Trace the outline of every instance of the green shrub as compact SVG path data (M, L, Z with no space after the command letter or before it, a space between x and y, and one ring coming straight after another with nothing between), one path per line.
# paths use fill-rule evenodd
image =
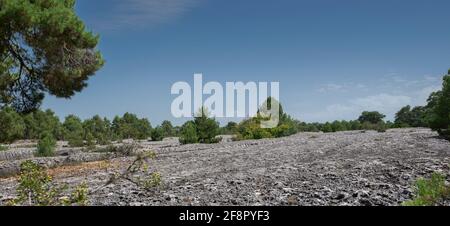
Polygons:
M96 145L95 137L89 132L86 135L86 144L89 150L91 150L95 149Z
M0 143L0 151L7 151L8 149L8 147L4 145L1 145Z
M67 142L68 140L68 145L71 147L83 147L84 145L84 141L82 137L82 135L76 134L69 134L66 136Z
M86 205L88 197L88 190L85 184L76 187L69 197L64 196L63 193L67 188L54 185L52 179L42 167L30 161L26 161L21 164L21 172L18 181L19 184L17 188L17 198L13 200L8 204L13 205L43 206L77 205Z
M121 117L115 117L112 124L112 128L115 134L116 134L122 139L133 139L137 140L144 139L148 139L151 135L152 130L150 122L146 119L140 119L134 114L126 113Z
M431 128L439 133L443 137L450 140L450 69L449 74L443 77L443 86L442 90L431 94L430 98L428 100L428 106L427 104L428 111L427 120Z
M214 119L208 117L207 109L201 108L195 116L194 121L189 121L183 125L180 132L180 136L179 140L181 144L204 143L209 144L213 143L217 143L221 141L221 138L216 137L219 135L220 129L219 123Z
M226 126L221 129L221 134L226 135L231 135L236 133L237 132L238 124L235 122L229 122Z
M208 117L208 113L206 109L202 108L197 115L194 120L196 131L197 129L198 142L201 143L208 143L206 144L216 143L220 142L220 138L216 138L219 134L220 127L218 122L214 119Z
M413 200L405 202L403 205L408 206L432 206L437 205L439 201L446 200L450 199L450 186L445 185L445 176L438 173L434 173L431 177L431 179L426 179L420 178L422 179L417 180L415 187L416 196Z
M362 123L366 123L377 124L383 122L383 120L386 116L376 111L373 111L371 112L366 111L362 113L358 120L359 121Z
M159 126L157 127L152 130L151 137L152 141L161 141L163 140L165 136L164 135L165 132L162 127Z
M84 121L83 124L85 139L87 139L86 135L90 134L93 136L96 141L97 144L104 145L108 145L110 142L112 138L112 133L111 124L109 120L105 118L101 118L101 117L97 115L92 118Z
M425 107L415 107L411 109L411 106L408 105L399 110L396 114L394 125L394 127L398 128L419 127L427 127L428 125L426 121L426 116L428 109Z
M37 156L42 157L49 157L54 156L56 147L56 139L49 133L44 133L38 143L37 150Z
M171 122L166 120L162 122L161 127L161 128L163 132L163 137L171 137L175 135L174 127L173 126Z
M302 129L306 129L307 125L303 124L298 121L294 120L287 114L283 112L283 108L279 102L276 99L269 97L260 109L255 117L245 120L238 125L236 129L236 136L233 140L242 140L259 139L274 138L283 137L292 135L296 133ZM278 125L274 128L261 128L261 122L268 119L262 116L261 112L268 111L265 106L270 109L274 105L279 105L279 121Z
M2 110L0 110L0 143L11 143L15 141L16 140L23 138L24 135L25 125L21 116L17 113L11 108L6 108Z
M199 139L197 133L197 129L195 123L191 121L189 121L183 125L181 129L180 136L179 140L181 144L187 144L198 143L199 141Z
M44 111L38 110L23 117L26 125L25 132L25 139L39 139L46 133L50 133L55 138L59 139L63 139L64 134L64 130L59 119L52 110L48 110Z

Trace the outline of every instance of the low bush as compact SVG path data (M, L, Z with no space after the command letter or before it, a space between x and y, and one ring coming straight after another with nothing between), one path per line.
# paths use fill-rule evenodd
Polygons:
M66 140L68 141L68 145L71 147L83 147L84 145L84 141L82 135L80 134L71 133L71 134L66 135Z
M427 107L429 110L427 117L427 121L432 129L436 131L444 138L450 140L450 69L448 73L443 79L443 86L442 90L431 94L429 98Z
M199 143L205 143L207 144L216 143L220 142L220 138L217 138L218 134L219 136L220 128L219 123L214 119L207 116L209 115L206 109L202 108L195 118L194 121L195 127L197 132L198 140Z
M189 121L182 126L180 134L180 138L179 140L181 144L189 144L198 143L199 141L197 134L197 130L194 122L190 121Z
M221 142L221 138L217 137L220 132L220 128L219 124L215 119L208 117L208 113L206 109L202 108L196 115L194 121L190 121L184 124L181 129L179 141L183 144L202 143L209 144Z
M8 150L8 146L4 145L1 145L0 143L0 151L7 151Z
M165 132L162 127L158 126L159 127L154 128L151 133L151 137L152 141L161 141L163 140L165 136L164 134Z
M87 205L88 194L88 190L85 184L76 187L72 193L68 196L63 194L68 188L64 186L58 186L53 183L52 177L47 174L44 168L30 161L26 161L21 164L21 172L18 181L19 184L17 188L17 198L13 199L7 204L12 205L41 206L46 206L83 205Z
M430 179L426 179L422 178L416 181L415 188L416 196L413 200L403 203L404 206L432 206L436 205L441 201L450 199L450 186L446 185L446 181L445 176L438 173L434 173Z
M37 150L37 156L42 157L49 157L54 156L56 147L56 140L51 133L44 133L38 143Z
M24 134L25 126L23 120L20 115L10 108L6 108L2 110L0 110L0 143L11 143L18 139L22 138Z

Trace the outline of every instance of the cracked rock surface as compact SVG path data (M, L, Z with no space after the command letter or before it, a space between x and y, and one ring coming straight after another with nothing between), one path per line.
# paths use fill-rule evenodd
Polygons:
M450 179L450 142L438 138L437 134L427 129L396 129L384 133L355 131L325 134L317 133L302 133L286 138L211 144L179 145L176 139L171 139L160 142L141 142L142 148L154 150L158 156L151 167L161 173L163 181L162 186L149 191L124 181L107 186L89 197L91 205L131 205L135 206L150 205L249 205L253 206L264 205L342 205L383 206L398 205L413 197L413 185L415 180L421 177L428 177L435 171L447 176L447 183ZM90 188L99 187L107 181L113 169L88 169L80 172L62 173L54 177L57 182L73 185L86 181ZM14 196L14 191L17 183L15 178L0 179L0 202ZM126 167L134 157L122 157L110 161L120 169ZM444 205L450 204L447 200Z

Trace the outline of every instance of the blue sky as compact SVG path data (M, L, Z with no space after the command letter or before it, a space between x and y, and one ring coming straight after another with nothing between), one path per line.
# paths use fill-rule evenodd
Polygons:
M241 0L78 0L76 10L89 28L102 36L99 47L107 63L89 82L89 87L69 100L47 97L43 107L53 109L61 118L71 113L86 118L98 114L109 118L129 111L148 118L156 125L165 119L173 120L178 124L184 121L172 118L170 111L171 102L175 97L169 91L173 83L179 81L192 82L194 73L203 73L205 81L279 81L283 106L288 113L301 120L309 122L348 119L355 119L364 110L378 110L388 115L388 119L392 119L395 112L404 105L423 105L429 93L440 87L442 77L450 67L450 13L450 0Z

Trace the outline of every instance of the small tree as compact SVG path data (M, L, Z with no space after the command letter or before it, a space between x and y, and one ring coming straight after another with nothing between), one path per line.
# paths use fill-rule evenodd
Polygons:
M151 135L152 141L162 141L164 138L164 132L165 132L163 128L159 126L155 128L152 131Z
M120 138L125 139L146 139L151 136L152 129L150 122L146 119L140 119L134 114L129 113L125 113L122 118L120 117L115 117L112 124L112 128L115 134L117 134Z
M407 106L403 107L400 111L396 113L395 123L395 127L424 127L428 126L426 122L427 107L416 107L412 109L411 110L411 106Z
M189 121L183 125L181 129L180 141L180 143L185 144L199 143L199 139L197 133L197 129L195 124L193 121Z
M84 135L83 125L81 119L76 116L72 115L68 115L70 116L67 116L64 123L63 124L64 137L68 142L71 147L80 147L84 146L83 133Z
M166 137L170 137L174 135L174 129L172 123L169 121L166 120L162 122L161 127L163 131L163 136Z
M26 123L26 132L27 139L40 139L44 133L48 133L52 134L55 138L62 139L63 137L63 128L59 119L52 110L48 110L44 111L38 110L25 116L24 119Z
M64 197L62 193L65 189L65 187L55 186L54 187L52 177L48 175L42 167L30 161L26 161L21 164L21 172L18 181L19 184L17 190L18 197L9 203L11 205L45 206L77 205L86 205L88 197L88 190L85 184L80 185L76 187L69 197Z
M24 135L25 125L22 118L21 118L19 114L15 112L12 108L6 108L0 111L0 143L11 143L18 139L22 139Z
M438 131L439 134L447 139L450 139L450 69L448 75L444 76L443 81L443 89L440 91L431 94L430 98L428 100L429 116L428 114L427 121L429 122L430 126L433 130Z
M362 123L368 122L373 124L377 124L381 122L383 122L383 120L386 116L376 111L370 112L366 111L364 112L363 112L361 116L360 116L358 120Z
M42 157L49 157L54 156L56 147L56 140L53 136L53 135L47 132L43 134L41 139L39 141L37 149L37 156Z
M74 0L0 0L0 61L0 106L5 105L11 106L20 113L28 113L37 110L46 93L63 98L69 98L81 91L87 86L86 82L103 64L103 60L96 48L98 41L98 36L89 31L76 14Z
M206 109L202 108L197 114L194 121L197 131L197 135L200 143L217 143L221 140L216 138L219 134L220 125L219 124L215 119L211 118L208 117L208 113Z
M101 118L100 116L96 115L91 119L85 120L83 123L85 138L86 140L86 135L90 133L96 140L98 144L104 145L108 145L110 143L112 135L111 132L111 124L109 120L105 118Z

